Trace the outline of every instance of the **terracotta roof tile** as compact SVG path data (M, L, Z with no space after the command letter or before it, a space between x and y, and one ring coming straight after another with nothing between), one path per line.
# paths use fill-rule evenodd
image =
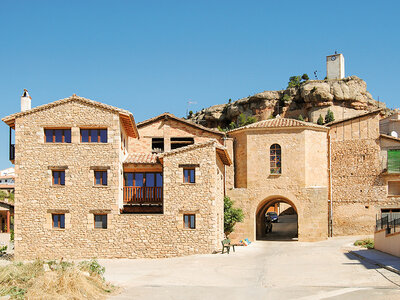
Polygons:
M264 120L242 127L229 131L229 133L232 132L244 129L251 128L275 128L296 127L308 127L324 129L328 129L327 127L308 122L301 121L293 119L283 118L276 118L274 119Z
M124 163L141 164L157 164L158 162L158 157L156 154L148 153L130 153L126 160L125 159Z

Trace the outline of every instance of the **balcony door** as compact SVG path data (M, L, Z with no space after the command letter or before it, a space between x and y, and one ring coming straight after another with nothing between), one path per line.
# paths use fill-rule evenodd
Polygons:
M148 172L125 172L124 175L124 179L125 193L126 197L125 201L130 202L144 203L149 202L149 203L156 202L162 202L162 194L163 178L162 173Z

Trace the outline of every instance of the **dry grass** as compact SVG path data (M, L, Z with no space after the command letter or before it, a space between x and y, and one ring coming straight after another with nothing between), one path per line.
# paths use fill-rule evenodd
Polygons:
M4 267L0 267L0 296L9 295L14 299L103 299L117 289L104 281L101 273L90 270L100 268L100 270L104 270L96 261L92 261L77 265L71 263L50 261L50 262L36 261L32 263L16 263Z
M372 249L374 248L374 239L368 238L366 238L362 240L358 240L354 242L355 247L356 246L360 246L365 248Z

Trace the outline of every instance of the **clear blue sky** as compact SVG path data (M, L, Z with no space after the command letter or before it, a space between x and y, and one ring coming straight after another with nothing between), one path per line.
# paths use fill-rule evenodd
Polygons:
M189 108L194 111L216 104L225 103L230 98L234 100L265 90L275 90L285 88L289 76L305 73L311 76L316 69L321 80L326 75L325 56L337 51L344 54L346 61L346 75L356 75L365 80L374 98L380 97L390 108L399 107L398 93L400 62L400 48L399 21L400 1L170 1L15 1L1 0L0 5L0 87L1 117L20 111L20 97L24 88L29 89L33 107L75 94L132 111L138 122L167 111L184 117L188 101L197 101ZM0 130L0 169L8 167L8 127L1 121Z

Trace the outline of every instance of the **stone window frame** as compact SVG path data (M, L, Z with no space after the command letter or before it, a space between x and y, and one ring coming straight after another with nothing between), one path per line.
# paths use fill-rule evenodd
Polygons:
M89 230L104 231L113 228L111 224L112 218L112 213L111 209L91 209L93 210L89 210L89 212L87 216L87 229ZM95 225L95 215L107 215L107 228L96 228Z
M201 229L203 225L203 220L199 209L195 210L187 209L182 209L184 210L179 210L177 215L176 216L177 225L177 229L187 231L195 231ZM184 215L195 215L195 227L194 229L190 228L185 228L184 217Z
M110 182L111 173L110 170L111 169L110 166L91 166L90 169L90 176L92 183L92 187L95 188L109 188L111 187ZM96 184L96 181L95 172L99 172L97 171L103 172L107 172L107 185L105 185L99 184L101 185Z
M49 184L51 187L60 188L64 188L67 184L68 166L48 166L49 178ZM54 172L63 172L64 174L64 184L54 184Z
M64 231L71 228L71 214L69 210L63 209L48 209L46 213L46 221L45 228L56 231ZM53 226L53 215L64 215L64 228L54 227Z
M199 183L199 178L200 172L195 169L200 167L200 165L198 164L179 164L178 167L183 169L181 173L182 175L181 183L185 185L194 185L197 183ZM193 182L190 181L191 179L191 177L189 177L189 181L185 181L185 171L187 170L193 170Z
M269 148L269 160L270 164L269 165L270 175L275 176L283 175L282 174L282 147L277 143L273 143Z
M108 229L108 216L107 218L108 214L106 213L93 213L94 221L94 229ZM105 215L105 227L103 227L104 225L104 220L102 220L101 219L102 225L101 227L96 227L96 216L99 216L104 217Z

